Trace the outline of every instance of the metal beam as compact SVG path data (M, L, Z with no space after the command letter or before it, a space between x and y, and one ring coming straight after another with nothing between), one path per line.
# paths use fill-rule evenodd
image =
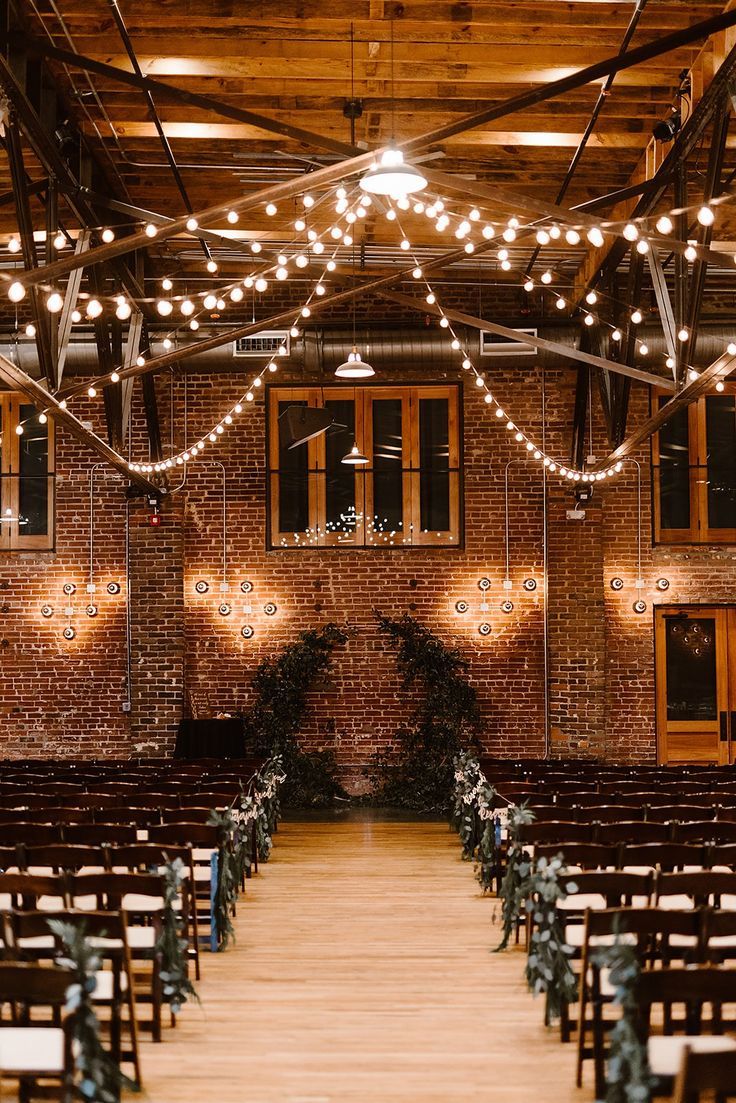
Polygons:
M160 423L154 377L148 372L141 379L145 419L149 443L149 453L152 462L157 463L162 459L162 444ZM150 336L144 322L141 339L141 353L150 352Z
M656 375L588 353L578 348L528 334L521 334L515 330L492 321L473 316L453 309L441 308L435 304L428 304L425 299L417 299L407 295L382 289L380 293L381 297L422 313L437 316L444 315L451 320L476 329L487 331L515 342L528 345L543 351L632 378L651 386L653 385L668 390L674 390L674 385L668 380Z
M121 375L134 364L139 353L144 319L140 312L134 311L130 317L127 338L124 348L121 364ZM122 430L123 442L127 441L129 435L130 425L132 394L134 382L133 378L121 378Z
M58 340L58 351L56 363L56 370L55 389L59 390L61 386L72 329L72 314L76 308L83 272L81 268L71 274L68 280L64 296L64 301L59 321ZM83 230L79 233L75 246L75 253L84 253L89 248L91 237L89 230Z
M731 97L725 92L722 97L720 109L715 115L704 184L703 202L708 204L713 198L721 193L721 180L731 112ZM694 264L691 275L687 320L689 333L688 354L691 364L694 360L699 327L700 314L707 273L707 260L699 258ZM698 237L700 245L709 246L712 240L713 226L700 226Z
M66 409L35 380L0 353L0 377L11 389L21 391L41 411L47 411L54 419L55 423L64 427L74 438L97 454L111 466L125 476L129 481L148 493L160 494L160 489L139 473L130 471L125 460L106 443Z
M656 246L651 246L647 254L649 267L656 299L664 334L665 343L670 357L676 364L677 356L677 330L672 303L666 281L659 252ZM676 365L673 369L673 378L676 373Z
M736 356L726 352L720 356L701 372L698 377L687 383L677 394L661 407L634 432L595 467L596 471L603 470L619 460L631 455L668 421L677 412L687 406L709 390L718 380L727 377L736 367Z

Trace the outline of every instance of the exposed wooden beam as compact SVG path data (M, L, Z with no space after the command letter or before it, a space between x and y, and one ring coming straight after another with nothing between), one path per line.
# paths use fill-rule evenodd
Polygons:
M160 489L139 473L131 472L126 461L105 442L93 432L85 427L83 423L46 391L40 383L29 376L18 366L0 353L0 377L10 388L26 395L39 411L47 411L54 419L55 423L62 426L76 439L141 489L149 493L160 494Z
M586 352L578 348L528 334L522 334L515 330L493 321L469 315L457 310L446 308L441 309L435 304L428 304L426 300L383 289L379 292L382 297L419 312L436 316L444 315L451 320L476 329L490 332L521 344L525 344L543 351L632 378L648 385L652 385L669 390L675 390L671 381L625 364L620 364Z
M83 269L79 268L72 273L67 282L62 310L60 315L58 335L58 350L56 368L55 390L60 390L63 377L72 329L72 314L76 308L83 273ZM83 230L79 233L75 246L75 252L80 254L86 252L90 244L91 236L89 230Z

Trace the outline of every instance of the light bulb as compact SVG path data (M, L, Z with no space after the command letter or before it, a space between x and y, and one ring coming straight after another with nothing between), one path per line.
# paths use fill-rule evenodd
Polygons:
M706 227L712 226L715 220L715 213L712 208L708 204L704 204L697 212L697 219L700 224Z
M534 281L529 277L524 283L523 287L526 292L531 292L534 288Z
M81 312L76 309L72 311L71 317L72 323L76 324L80 322L82 318Z
M547 245L550 240L550 236L546 229L539 229L536 234L536 239L537 243L541 246Z
M217 301L216 296L210 293L206 295L203 301L203 305L205 309L210 310L214 309Z
M509 271L511 268L511 263L509 259L504 259L501 263L500 267L505 271Z
M597 227L592 227L587 233L587 239L594 247L601 248L604 244L604 237L601 230Z
M598 297L595 291L591 290L586 294L585 298L586 302L590 305L594 305L598 301Z
M35 337L36 333L36 327L32 323L28 323L25 328L25 333L27 337Z
M426 298L426 302L431 305L435 303L436 299L435 295L431 292L427 294Z
M145 358L143 355L139 355L136 359L136 364L139 368L140 367L144 366L145 362Z
M267 279L260 277L255 282L255 290L261 293L266 292L268 285Z
M244 293L241 287L236 286L231 289L229 298L230 297L231 301L236 302L236 303L242 301Z
M548 270L542 274L540 278L542 283L546 285L550 284L552 281L552 273Z
M118 320L125 321L131 316L132 310L131 306L124 300L117 305L115 313Z
M688 370L687 377L689 382L694 382L699 378L699 374L696 370L692 368Z
M102 314L103 310L102 304L97 300L93 298L88 301L86 309L87 316L93 319L98 317Z
M417 279L421 279L422 275L422 269L419 267L415 267L412 272L413 278Z
M199 323L196 318L192 318L189 323L190 330L195 331L199 329Z
M647 355L649 351L648 346L644 343L639 344L639 351L640 355L645 356Z
M407 251L411 249L411 243L406 239L402 239L401 244L400 242L400 247L403 251Z
M571 245L577 245L580 241L580 235L577 230L571 228L566 231L565 236L567 243Z
M169 277L165 277L161 282L162 289L165 291L169 291L172 289L173 285L172 281Z
M509 243L515 241L517 235L515 230L511 227L508 227L503 231L502 236L503 240Z
M236 224L239 220L239 216L237 212L233 210L229 210L227 214L227 221L232 225Z
M595 321L594 316L589 313L584 316L584 323L588 326L594 325Z
M477 387L482 388L484 385L484 381L481 375L476 375L475 379L475 383Z
M694 262L697 258L697 251L693 244L694 243L689 243L684 252L685 258L690 262Z
M21 436L24 434L24 426L20 423L18 423L15 428L15 431L16 435Z
M270 201L266 206L266 213L269 217L273 217L277 212L277 208L275 204Z
M97 389L93 386L88 386L87 393L88 397L93 398L97 396Z
M724 391L724 385L723 381L719 380L716 384L715 387L716 391L720 393Z
M15 281L9 285L8 296L11 302L18 303L26 296L26 289L20 281Z
M116 370L111 373L110 379L112 383L118 383L120 380L120 375Z
M180 310L182 315L186 317L190 316L194 313L195 307L193 302L189 299L184 299L180 305Z
M549 230L550 237L554 240L560 239L561 234L561 229L556 225L552 225Z
M678 332L678 340L681 342L686 342L689 338L689 332L687 328L683 327Z
M557 309L561 310L565 309L566 303L565 298L560 297L556 300L556 304Z
M226 304L223 298L218 298L216 302L216 306L219 311L224 311L226 308Z
M624 228L622 232L625 239L631 242L635 241L638 238L639 234L638 228L632 223L628 223Z
M110 228L105 228L102 233L101 237L103 242L107 244L111 243L115 239L115 235L114 231Z
M14 237L10 237L8 244L8 251L13 254L16 254L20 251L21 247L19 239Z
M675 367L675 359L668 356L665 362L667 368L671 370Z
M157 312L162 316L168 316L172 313L173 307L172 303L168 300L164 299L159 299L156 304Z
M38 419L40 424L46 424L48 420L48 418L45 412L41 412L39 415Z
M191 232L195 232L198 228L198 222L196 218L190 217L186 223L186 229Z
M727 353L732 356L736 355L736 343L731 342L727 347Z
M57 313L63 308L63 298L58 292L54 291L48 297L46 301L46 306L50 313Z
M619 342L622 338L622 332L617 328L612 331L611 335L612 341Z
M303 254L300 254L295 257L295 266L301 269L305 268L308 264L308 260L307 256Z
M632 324L637 325L641 323L642 319L642 314L640 310L637 309L632 312L630 320Z
M673 229L673 223L671 218L667 215L661 215L656 222L656 229L660 234L665 235L672 233Z
M164 350L170 350L172 346L172 342L170 338L166 336L162 343Z
M302 200L304 207L308 209L314 206L315 199L309 194L305 194Z
M286 280L289 274L287 268L283 266L278 266L275 271L275 276L277 280L282 281Z
M62 232L58 232L55 236L53 240L53 245L56 250L60 250L66 246L66 237Z
M324 285L320 283L315 285L315 294L321 297L326 293L326 289Z
M214 259L209 259L206 265L206 270L212 274L216 273L218 269L218 265Z
M144 231L147 237L154 238L157 234L157 228L153 223L148 223L146 226Z
M640 239L637 243L636 247L637 251L640 255L645 255L649 250L649 243L644 239Z

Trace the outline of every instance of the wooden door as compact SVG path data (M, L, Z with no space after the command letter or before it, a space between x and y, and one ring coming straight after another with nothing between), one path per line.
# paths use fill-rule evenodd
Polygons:
M736 630L731 637L732 643L729 648L729 627L736 628L736 610L710 606L660 606L655 611L656 686L658 760L662 763L683 762L730 763L733 759L731 748L731 713L736 711L732 698L736 684ZM729 678L729 654L734 677Z

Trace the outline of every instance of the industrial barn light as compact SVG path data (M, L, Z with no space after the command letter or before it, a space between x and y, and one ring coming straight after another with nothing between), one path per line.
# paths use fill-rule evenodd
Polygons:
M370 462L368 457L359 451L357 444L354 444L350 452L348 453L342 458L341 463L348 465L352 465L357 466L362 465L366 465Z
M382 155L379 162L370 168L360 181L360 187L370 194L385 196L398 200L425 189L428 182L419 169L404 161L402 151L390 146Z
M324 433L334 422L329 410L322 408L290 406L279 416L279 432L281 445L288 449L292 449Z
M346 361L340 364L335 370L335 376L342 379L360 379L369 378L375 375L375 369L367 362L362 359L356 345L355 344Z
M682 116L679 107L674 107L666 118L657 122L653 128L652 133L654 138L658 141L665 143L672 142L680 130L682 125Z

